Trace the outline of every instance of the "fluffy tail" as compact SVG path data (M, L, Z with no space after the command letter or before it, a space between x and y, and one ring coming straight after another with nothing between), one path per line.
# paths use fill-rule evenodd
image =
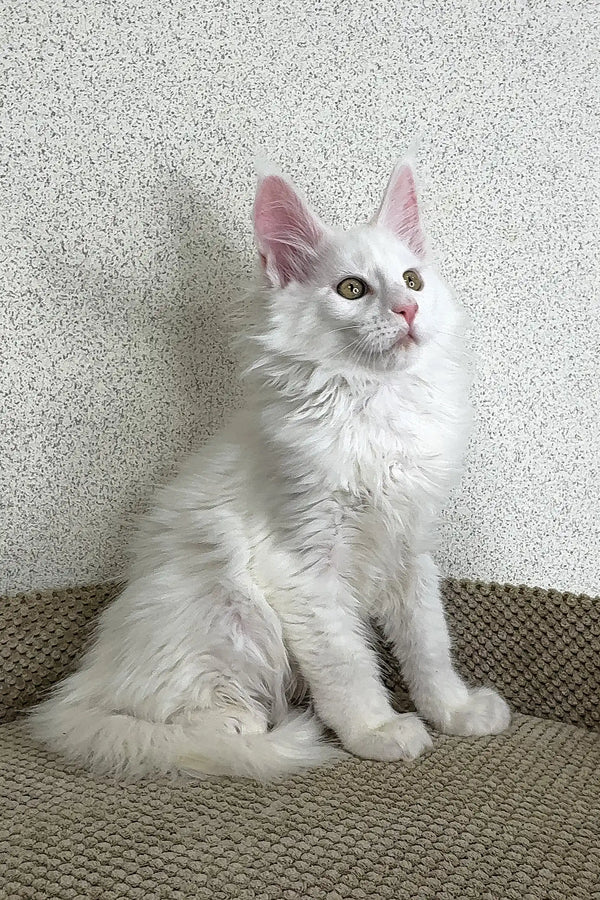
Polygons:
M246 734L237 734L216 730L208 727L199 720L191 724L173 724L155 723L127 715L87 707L56 697L35 708L29 717L29 728L36 738L71 761L82 764L96 772L135 777L154 771L194 775L223 775L250 778L262 781L274 780L305 769L332 763L346 755L341 750L324 740L322 730L316 718L309 712L289 714L284 721L270 731Z
M192 752L181 756L178 761L180 769L188 774L197 776L202 774L229 775L250 778L260 781L276 780L296 772L333 763L347 756L342 750L323 739L323 732L315 716L308 712L301 713L290 712L284 721L268 732L243 735L211 735L208 740L195 741Z

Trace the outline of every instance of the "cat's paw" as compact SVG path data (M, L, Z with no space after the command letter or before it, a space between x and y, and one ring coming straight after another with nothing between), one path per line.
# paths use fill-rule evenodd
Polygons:
M443 710L435 724L438 729L447 734L467 736L478 736L501 733L510 725L511 714L507 703L500 695L490 688L477 688L469 692L468 699L461 705Z
M412 759L416 757L424 750L432 745L432 739L420 719L415 714L396 715L390 720L375 728L363 731L344 742L347 749L359 757L384 761L392 761L402 759Z

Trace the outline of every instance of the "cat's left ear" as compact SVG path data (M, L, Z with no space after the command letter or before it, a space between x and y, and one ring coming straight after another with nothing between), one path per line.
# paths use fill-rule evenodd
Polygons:
M390 178L379 210L375 218L376 223L385 227L391 231L404 243L408 245L415 255L421 258L425 255L426 245L426 239L420 221L415 180L412 167L409 161L404 160L397 164Z

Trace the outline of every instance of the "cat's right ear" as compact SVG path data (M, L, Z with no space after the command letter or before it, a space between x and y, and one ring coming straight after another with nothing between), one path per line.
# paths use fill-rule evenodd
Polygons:
M392 231L401 240L407 244L417 257L425 256L426 242L420 219L412 160L408 157L396 165L387 186L386 191L375 221Z
M268 174L259 179L254 206L254 225L257 248L267 277L273 286L283 287L292 281L303 282L311 272L319 246L326 234L326 228L311 211L289 182L279 175Z

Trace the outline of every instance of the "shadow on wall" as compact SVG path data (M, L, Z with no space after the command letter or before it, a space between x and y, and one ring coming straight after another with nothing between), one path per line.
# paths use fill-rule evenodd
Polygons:
M232 216L222 196L202 197L197 187L178 173L170 173L155 180L146 210L152 221L144 223L148 231L143 245L153 248L151 279L141 279L144 286L143 303L132 317L127 339L132 346L137 368L139 410L135 417L138 449L126 447L121 450L128 466L134 466L119 487L115 524L126 534L134 529L137 514L151 502L154 490L173 475L182 459L215 433L242 401L242 390L238 381L238 367L232 343L237 325L236 307L242 299L251 273L251 260L243 257L243 240L233 241L224 223ZM139 447L143 444L144 459L140 482Z
M162 321L178 339L172 360L174 396L170 399L179 412L178 427L188 429L188 440L183 442L189 446L215 432L232 409L239 405L241 398L237 364L232 344L238 322L237 308L242 301L251 273L250 260L242 258L242 241L233 242L225 227L227 209L222 208L220 217L218 203L223 198L201 198L185 179L175 174L164 185L163 197L167 197L166 219L163 224L164 245L170 244L171 292L175 301L163 313L156 311L159 327Z
M240 222L239 239L232 240L225 224L233 218L227 196L209 196L179 174L156 170L134 175L134 183L122 184L122 197L116 197L115 181L107 185L94 176L76 202L73 193L55 199L31 226L28 242L29 290L22 307L18 346L21 396L28 398L28 410L15 425L15 446L28 446L13 480L23 493L14 502L25 506L39 496L38 518L31 523L25 549L36 548L22 565L34 584L63 577L54 574L57 545L78 540L78 577L114 577L135 516L146 508L155 490L191 449L201 445L242 401L232 342L231 314L249 280L251 259L243 254L251 228ZM23 539L15 533L13 558L23 558Z

